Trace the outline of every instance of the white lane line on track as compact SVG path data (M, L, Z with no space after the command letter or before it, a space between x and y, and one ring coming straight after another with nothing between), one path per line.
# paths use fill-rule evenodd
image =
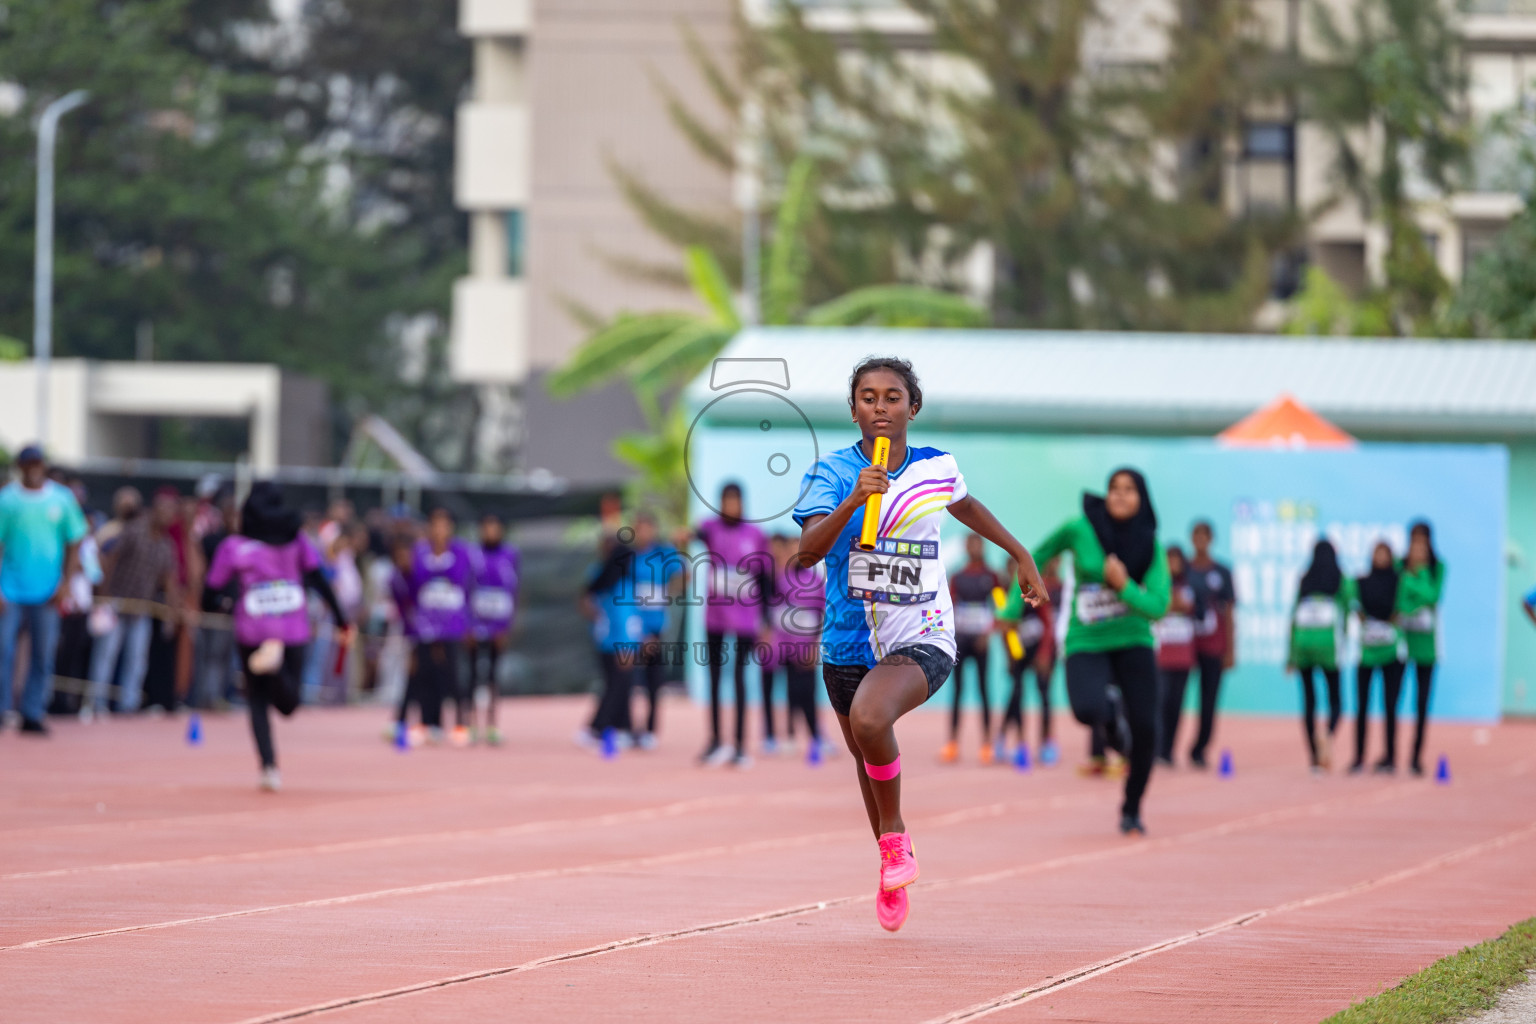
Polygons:
M813 914L834 908L872 900L872 895L838 897L691 928L635 936L571 952L556 954L511 966L488 969L335 1000L245 1020L239 1024L274 1024L346 1008L536 969L545 966L643 946L649 946L729 929ZM1371 791L1363 800L1357 795L1278 809L1175 836L1148 842L1133 841L1009 869L959 878L916 883L919 888L930 889L986 883L1060 867L1143 853L1150 847L1188 844L1292 818L1321 814L1334 807L1385 802L1419 791L1412 783L1400 783ZM975 808L945 816L972 820ZM1516 767L1515 775L1530 766L1528 762ZM1184 937L1169 942L1194 941ZM1172 948L1165 942L1155 949ZM1090 971L1105 965L1100 964L1084 969Z
M1404 869L1314 896L1297 899L1240 915L1227 920L1072 970L1050 979L928 1021L923 1024L965 1024L1029 1002L1099 977L1157 954L1276 915L1324 904L1415 877L1536 836L1536 823L1436 857Z
M0 947L1 952L35 949L102 937L152 931L294 910L344 905L386 898L410 896L495 885L657 867L686 861L813 845L833 840L856 838L863 831L854 828L757 841L555 868L538 869L396 887L379 890L229 911L221 913L44 938ZM942 827L1023 811L1043 805L1046 810L1099 799L1094 795L1079 794L1017 801L1004 801L955 811L924 820L925 826Z

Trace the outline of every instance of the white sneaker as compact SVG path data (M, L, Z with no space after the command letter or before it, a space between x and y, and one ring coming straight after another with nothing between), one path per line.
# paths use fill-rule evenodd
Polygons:
M743 752L734 757L731 762L732 766L739 770L745 770L750 769L753 765L753 758L748 754Z
M281 779L278 770L274 767L269 767L262 771L259 788L263 791L276 793L281 789Z
M600 741L592 733L588 728L580 728L574 735L573 740L578 747L589 750L597 748Z
M263 642L250 656L247 664L252 674L259 676L271 675L281 668L286 648L282 641L270 639Z
M614 737L614 743L615 749L620 751L630 749L636 745L635 737L630 733L622 731L616 731Z
M737 755L736 748L729 744L722 744L713 751L704 761L705 766L712 767L720 766L733 761Z
M778 755L780 751L780 747L776 739L770 738L765 738L761 745L761 749L763 756L773 757Z
M78 719L83 724L89 724L95 719L95 711L89 704L81 707L78 713Z
M656 750L657 742L655 735L649 732L643 732L637 737L636 744L640 750L651 751Z

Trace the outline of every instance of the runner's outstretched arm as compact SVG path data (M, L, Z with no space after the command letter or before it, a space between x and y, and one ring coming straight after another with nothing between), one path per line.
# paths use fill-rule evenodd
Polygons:
M1032 555L997 519L978 499L969 494L960 500L949 505L948 510L956 519L976 533L1004 550L1016 562L1021 590L1031 605L1036 607L1049 601L1044 584Z

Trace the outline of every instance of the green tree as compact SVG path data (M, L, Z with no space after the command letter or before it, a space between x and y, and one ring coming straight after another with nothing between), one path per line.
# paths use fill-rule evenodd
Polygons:
M272 362L328 381L345 411L397 412L439 386L440 373L411 386L399 379L401 337L427 320L440 337L451 280L462 259L438 197L411 204L412 191L443 189L430 162L403 174L420 153L382 151L328 90L343 92L339 59L326 64L335 33L292 31L274 21L266 0L10 0L0 21L0 74L25 90L22 110L0 120L0 150L16 157L0 165L0 281L0 332L29 334L35 168L32 120L42 105L71 88L89 88L93 100L64 121L59 154L56 282L56 347L60 355L131 359L140 329L152 327L156 358ZM399 136L409 89L397 85L392 101L372 104L376 136ZM382 6L352 1L305 5L314 28L316 12Z
M1472 131L1460 106L1468 83L1461 57L1462 43L1448 7L1437 0L1361 0L1349 8L1346 26L1332 7L1313 0L1308 11L1321 55L1305 61L1299 70L1305 117L1325 128L1335 148L1335 174L1346 193L1358 199L1367 217L1383 223L1387 233L1383 287L1393 333L1412 334L1435 330L1435 316L1450 294L1414 213L1418 201L1448 195L1468 158Z

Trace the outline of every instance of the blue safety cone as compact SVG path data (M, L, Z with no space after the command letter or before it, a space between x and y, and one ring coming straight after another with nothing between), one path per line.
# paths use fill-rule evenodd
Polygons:
M189 745L200 745L202 741L202 733L200 717L198 713L195 712L190 715L186 737L186 740Z
M1029 772L1031 765L1028 747L1026 743L1020 743L1015 752L1013 759L1013 764L1016 770L1020 772Z
M1232 755L1229 749L1223 749L1220 756L1218 775L1223 778L1231 778L1234 772Z
M394 746L397 751L402 752L408 752L410 748L410 743L409 730L406 722L401 721L396 724L394 742Z
M1450 784L1451 780L1451 775L1448 763L1447 755L1441 754L1438 760L1436 775L1435 777L1437 784L1444 785Z
M618 753L617 734L614 728L610 727L603 730L601 744L601 751L603 759L614 759Z
M808 745L807 752L807 765L814 768L821 765L823 758L820 741L812 739Z

